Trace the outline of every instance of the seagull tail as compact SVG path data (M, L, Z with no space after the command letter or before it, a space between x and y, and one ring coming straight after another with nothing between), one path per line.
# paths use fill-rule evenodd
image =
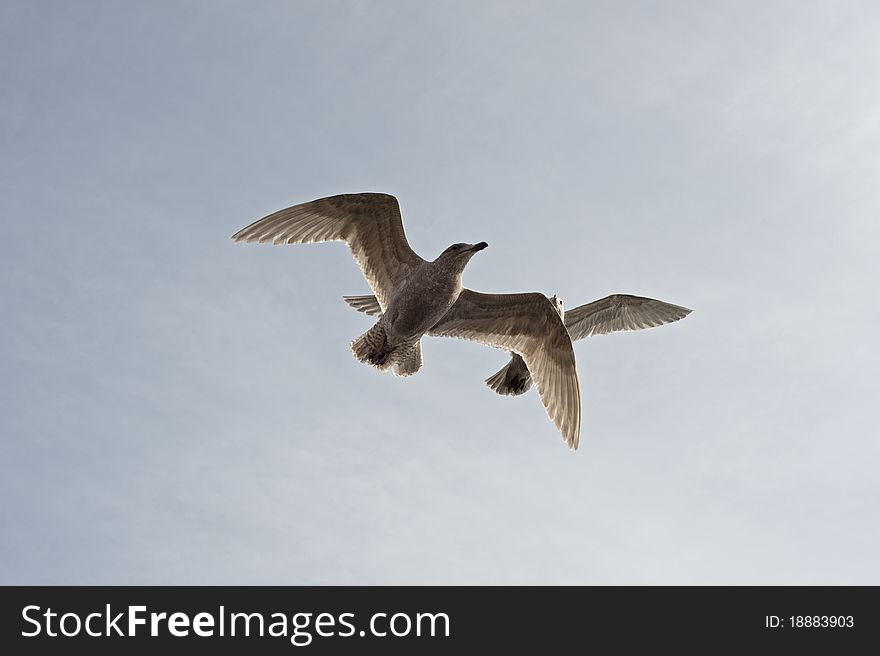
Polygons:
M384 322L380 319L372 328L351 343L352 354L360 361L371 365L383 372L393 368L394 373L399 376L409 376L417 372L422 367L422 357L420 341L392 346L388 344Z
M421 342L419 341L411 345L397 349L392 356L395 362L394 367L394 373L399 376L409 376L414 374L419 371L422 366L422 357Z
M498 394L514 396L523 394L531 388L532 382L530 373L522 358L516 354L512 354L511 361L504 367L485 381L488 386Z
M381 319L367 331L351 343L351 349L354 356L360 361L371 365L382 371L386 371L394 365L393 350L388 344L384 323Z

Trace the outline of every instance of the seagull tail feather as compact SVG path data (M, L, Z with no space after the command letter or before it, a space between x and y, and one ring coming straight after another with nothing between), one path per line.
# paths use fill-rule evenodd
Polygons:
M394 365L393 349L388 347L384 322L380 320L366 332L351 342L351 350L357 360L371 365L382 371L386 371Z
M398 376L410 376L419 371L422 366L422 357L421 342L419 341L411 345L396 349L392 357L395 363L393 371Z
M485 380L486 383L492 390L501 395L507 395L514 396L523 394L531 388L532 380L528 369L520 356L513 354L511 361L500 370Z

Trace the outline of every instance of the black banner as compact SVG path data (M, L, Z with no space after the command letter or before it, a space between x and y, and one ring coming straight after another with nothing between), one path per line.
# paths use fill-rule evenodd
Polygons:
M656 648L713 651L734 646L776 649L805 646L834 650L878 645L878 588L872 587L285 587L0 587L0 640L5 653L62 653L86 648L90 654L145 652L167 654L228 647L249 653L448 653L460 649L514 649L519 652L606 647L629 650L653 644Z

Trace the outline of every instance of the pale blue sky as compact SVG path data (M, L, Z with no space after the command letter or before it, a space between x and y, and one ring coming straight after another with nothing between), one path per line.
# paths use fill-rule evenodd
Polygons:
M589 583L880 584L876 409L880 186L880 9L872 2L483 3L459 2L5 2L0 5L0 363L0 584ZM505 361L503 353L455 340L427 340L424 370L409 380L383 375L353 360L347 344L371 324L340 300L368 289L343 245L276 248L232 243L230 234L268 212L326 194L378 190L399 196L412 246L428 258L457 240L491 243L467 269L465 283L476 290L557 292L570 307L616 292L648 295L696 309L674 326L577 343L584 416L580 451L569 453L535 396L498 398L481 381Z

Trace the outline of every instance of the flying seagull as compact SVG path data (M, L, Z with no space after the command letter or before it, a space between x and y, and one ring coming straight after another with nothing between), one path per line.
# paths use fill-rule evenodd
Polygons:
M564 323L572 342L592 336L624 331L633 331L662 325L680 320L693 311L687 308L654 299L624 294L614 294L565 312L562 299L555 296L548 299ZM485 381L490 388L502 395L520 395L531 389L532 381L528 366L517 353L511 352L511 361ZM347 303L358 311L374 316L381 316L381 308L373 295L343 297ZM427 334L432 335L433 331L429 330Z
M374 294L380 315L376 324L350 344L354 357L383 371L391 370L400 377L414 374L422 367L421 337L426 334L460 338L507 350L521 357L534 381L545 409L571 449L578 447L580 428L580 391L572 343L558 312L542 293L482 294L462 287L462 272L474 254L487 247L486 241L475 244L459 243L451 245L432 261L425 261L413 251L406 240L398 202L391 194L364 193L330 196L277 211L233 234L234 241L285 244L345 241Z

